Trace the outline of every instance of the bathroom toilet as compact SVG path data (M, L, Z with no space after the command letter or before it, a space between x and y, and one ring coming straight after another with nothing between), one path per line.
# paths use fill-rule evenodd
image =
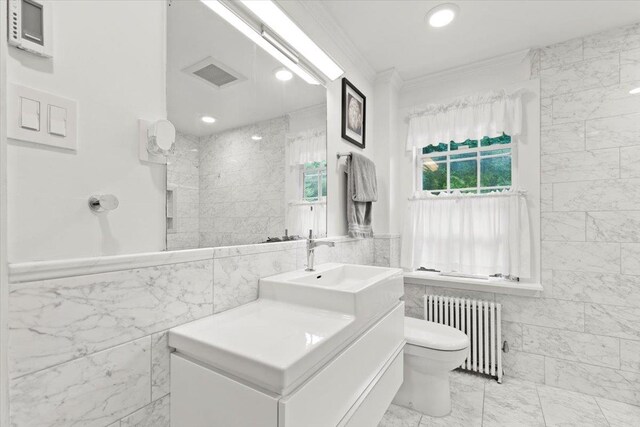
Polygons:
M466 334L452 327L414 318L404 317L406 343L404 349L404 381L393 402L398 405L413 409L430 416L439 417L449 414L451 410L451 403L449 381L449 372L462 364L467 357L469 344L469 340Z

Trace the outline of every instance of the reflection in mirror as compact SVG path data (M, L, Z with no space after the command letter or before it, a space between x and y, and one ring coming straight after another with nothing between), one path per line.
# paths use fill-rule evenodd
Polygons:
M292 73L200 2L171 2L168 13L167 95L169 120L177 127L175 151L167 161L167 250L250 244L306 237L310 228L318 236L326 236L326 95L324 86L308 84Z

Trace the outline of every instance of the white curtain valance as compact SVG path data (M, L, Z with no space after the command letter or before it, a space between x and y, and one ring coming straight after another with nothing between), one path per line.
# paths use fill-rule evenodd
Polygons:
M302 165L311 162L320 162L326 160L326 131L323 129L310 129L288 137L289 145L289 163L291 166Z
M500 274L526 278L531 277L530 227L526 199L522 192L502 192L483 195L465 195L458 192L455 194L430 197L410 200L402 238L402 267L412 270L422 267L435 269L439 271L486 275Z
M524 91L521 89L509 94L504 91L492 92L481 95L476 95L458 99L448 104L430 105L425 109L409 116L409 127L406 148L409 152L414 148L422 149L430 144L447 143L451 141L461 142L470 139L478 140L484 137L498 137L504 133L511 136L520 135L522 124L522 106L521 97Z

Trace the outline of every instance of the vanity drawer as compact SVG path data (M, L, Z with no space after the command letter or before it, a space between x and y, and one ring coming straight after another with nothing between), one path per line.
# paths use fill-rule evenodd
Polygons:
M352 409L351 413L337 426L340 427L369 427L378 425L403 382L403 374L404 354L401 349L395 356L392 361L376 381L366 392L361 401L357 403L357 407Z
M387 363L404 341L404 302L399 304L313 377L290 395L281 399L279 403L279 427L319 427L336 426L343 418L384 368Z

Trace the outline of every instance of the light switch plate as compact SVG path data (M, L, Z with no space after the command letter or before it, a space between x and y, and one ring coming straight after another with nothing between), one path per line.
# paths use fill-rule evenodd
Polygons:
M40 132L40 104L37 100L21 97L20 100L20 127L27 130L31 131Z
M48 132L53 135L64 137L66 136L67 120L67 112L66 108L53 105L48 105Z
M77 105L76 101L68 99L27 87L15 84L8 84L7 111L7 134L8 138L56 147L71 150L77 150ZM39 103L39 114L37 118L24 114L24 106L28 109L34 105L29 103L23 104L23 100L29 100Z

